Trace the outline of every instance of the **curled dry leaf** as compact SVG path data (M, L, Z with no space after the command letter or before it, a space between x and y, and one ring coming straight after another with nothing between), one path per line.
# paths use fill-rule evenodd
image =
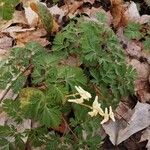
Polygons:
M128 112L123 116L126 120L125 122L124 119L117 120L116 122L110 121L107 123L102 125L106 133L108 134L111 141L114 145L117 145L129 138L132 135L142 130L150 125L150 112L149 114L150 109L150 105L145 103L142 103L138 102L133 110L128 110Z

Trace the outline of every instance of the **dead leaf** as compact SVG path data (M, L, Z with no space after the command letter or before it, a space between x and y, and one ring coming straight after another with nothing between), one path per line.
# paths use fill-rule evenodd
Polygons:
M45 46L51 43L47 40L47 39L42 36L45 36L46 35L46 31L44 29L40 29L36 31L28 31L21 33L15 33L13 37L14 38L17 40L17 45L22 45L23 43L23 45L30 41L34 41L38 42L43 46Z
M150 125L150 105L148 104L138 102L133 110L129 110L125 115L124 113L124 118L130 118L126 121L122 120L124 119L116 120L116 122L111 121L107 122L109 123L103 124L103 127L105 131L109 136L111 141L114 145L117 145L129 138L132 135L137 132L142 130Z
M136 3L135 4L132 0L131 2L128 7L128 8L125 13L126 17L128 17L129 21L135 22L139 22L140 24L144 24L149 22L150 20L150 15L144 15L140 16Z
M12 44L13 44L13 39L11 37L8 37L8 36L4 35L2 37L0 37L0 49L3 49L6 50L12 47ZM0 35L1 36L1 35Z
M62 9L57 6L59 5L56 5L52 6L50 9L49 7L49 11L53 14L51 15L59 15L58 22L61 23L62 19L65 15L65 13Z
M9 53L9 49L12 47L13 43L13 39L12 38L7 36L4 34L0 34L0 61L6 58L7 57Z
M37 13L36 13L29 7L24 7L25 11L25 16L29 25L32 27L33 27L37 26L38 22L38 17Z
M111 0L111 13L113 17L113 23L114 27L119 28L117 27L125 26L127 23L128 19L126 15L125 14L125 8L123 4L123 1L121 0Z
M34 28L24 28L20 26L12 26L7 28L3 30L2 29L2 33L10 33L11 34L15 32L18 33L19 32L23 32L32 31L36 29Z
M137 6L132 0L131 2L128 7L128 8L125 13L125 14L128 18L130 21L137 21L140 17L139 10L138 12Z
M0 25L0 30L2 31L6 29L12 25L13 24L18 24L19 26L19 24L24 26L28 26L28 23L25 17L25 16L24 12L20 11L15 11L13 15L13 18L12 19L8 21L3 23L3 24Z
M123 32L123 28L121 28L123 27L119 28L117 32L118 40L124 44L125 46L126 44L126 48L125 49L128 55L132 57L140 58L142 54L142 48L134 41L130 41L125 37Z
M148 128L145 130L144 130L142 135L141 138L140 142L142 142L148 140L148 142L146 146L147 149L150 150L150 127Z
M76 1L72 3L68 3L62 7L62 9L65 13L65 15L70 16L68 17L72 18L76 15L75 14L80 6L83 4L83 1Z
M138 79L147 80L149 76L150 72L150 66L146 63L142 63L136 59L133 59L129 62L130 66L131 64L133 68L136 69L137 75L138 75Z

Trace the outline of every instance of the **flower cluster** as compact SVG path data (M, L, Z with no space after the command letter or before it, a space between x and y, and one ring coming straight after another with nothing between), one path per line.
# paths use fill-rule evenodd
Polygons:
M102 108L101 109L101 105L98 101L98 96L96 96L94 101L92 105L93 106L90 106L82 103L84 103L84 100L90 100L88 99L92 98L91 94L83 89L79 86L77 87L76 85L75 87L78 92L79 93L74 94L76 95L80 95L80 98L72 99L70 99L67 101L79 104L87 107L91 109L91 111L87 113L92 117L97 116L98 114L103 117L103 121L102 119L101 124L107 123L106 122L110 119L112 119L112 121L115 121L114 113L113 113L111 105L109 108L109 113L108 111L108 107L107 109L106 107L104 112Z
M79 104L80 104L84 102L84 100L89 100L91 98L91 94L83 89L79 86L77 87L76 85L75 87L78 92L78 93L81 97L77 99L70 99L67 101L72 102Z

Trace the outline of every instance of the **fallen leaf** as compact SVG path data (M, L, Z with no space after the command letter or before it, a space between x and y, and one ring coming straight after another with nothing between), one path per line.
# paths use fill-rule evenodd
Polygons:
M123 4L123 1L121 0L111 0L111 11L110 11L113 17L113 23L114 27L119 28L117 27L125 26L127 23L128 19L126 15L125 14L125 8Z
M131 64L133 68L136 69L137 75L137 77L138 79L147 80L149 76L150 72L150 66L146 63L142 63L138 60L137 59L133 59L129 62L130 66Z
M131 2L128 7L128 8L125 13L125 14L128 18L130 21L137 21L140 17L139 10L138 12L137 6L132 0Z
M36 13L29 7L24 7L25 11L24 9L25 13L25 16L29 25L32 27L33 27L37 26L38 22L38 17L37 13Z
M15 11L13 15L13 18L10 20L6 22L3 22L0 26L0 30L2 31L6 29L12 25L12 24L16 24L19 25L19 24L24 26L28 26L28 23L25 17L25 16L24 12L20 11Z
M11 34L15 32L18 33L19 32L23 32L32 31L36 29L34 28L24 28L20 26L12 26L7 28L3 30L2 29L2 33L10 33Z
M9 49L12 47L13 43L13 39L12 38L7 36L4 34L0 34L0 61L7 57L9 53Z
M145 103L142 103L138 102L133 110L130 110L122 117L127 118L128 118L125 122L123 119L117 120L115 121L117 122L109 121L108 123L104 124L103 123L103 127L105 131L109 136L111 142L115 145L117 145L129 138L132 135L142 130L150 125L150 105Z
M45 38L43 37L46 35L46 31L44 29L40 29L36 31L28 31L21 33L15 33L13 36L14 40L15 38L17 42L17 45L23 45L30 41L34 41L38 42L43 46L45 46L51 43Z
M125 49L128 55L132 57L139 58L141 57L142 53L142 48L138 45L137 44L135 41L130 41L125 37L123 32L123 28L119 28L117 32L117 34L119 41L123 43L126 47Z
M12 47L13 41L13 39L12 38L5 35L2 35L2 37L0 37L0 49L2 49L6 50ZM0 36L1 36L1 35L0 34Z
M140 16L136 3L135 4L132 0L131 2L128 7L128 8L125 13L126 16L128 17L129 21L135 22L139 22L140 24L144 24L149 22L150 20L150 15L144 15Z
M148 140L148 142L146 146L147 149L150 150L150 127L149 127L145 130L144 130L142 135L140 141L141 142Z
M62 9L65 13L65 15L70 16L68 17L73 18L75 15L78 9L83 3L83 1L76 1L72 3L68 3L67 1L67 4L63 6L62 5Z
M56 5L52 6L50 9L49 7L49 11L50 11L52 15L59 15L58 22L61 23L62 19L65 15L65 13L62 9L57 6L59 5Z

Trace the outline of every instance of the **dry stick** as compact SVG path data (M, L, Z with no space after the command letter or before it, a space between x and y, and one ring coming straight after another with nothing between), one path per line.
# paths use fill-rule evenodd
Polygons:
M17 75L13 78L11 80L7 85L4 91L3 92L1 97L0 98L0 103L1 103L5 96L6 96L10 89L13 84L13 82L17 80L21 74L25 73L26 69L27 71L31 65L30 65L21 72L17 74L19 75Z

